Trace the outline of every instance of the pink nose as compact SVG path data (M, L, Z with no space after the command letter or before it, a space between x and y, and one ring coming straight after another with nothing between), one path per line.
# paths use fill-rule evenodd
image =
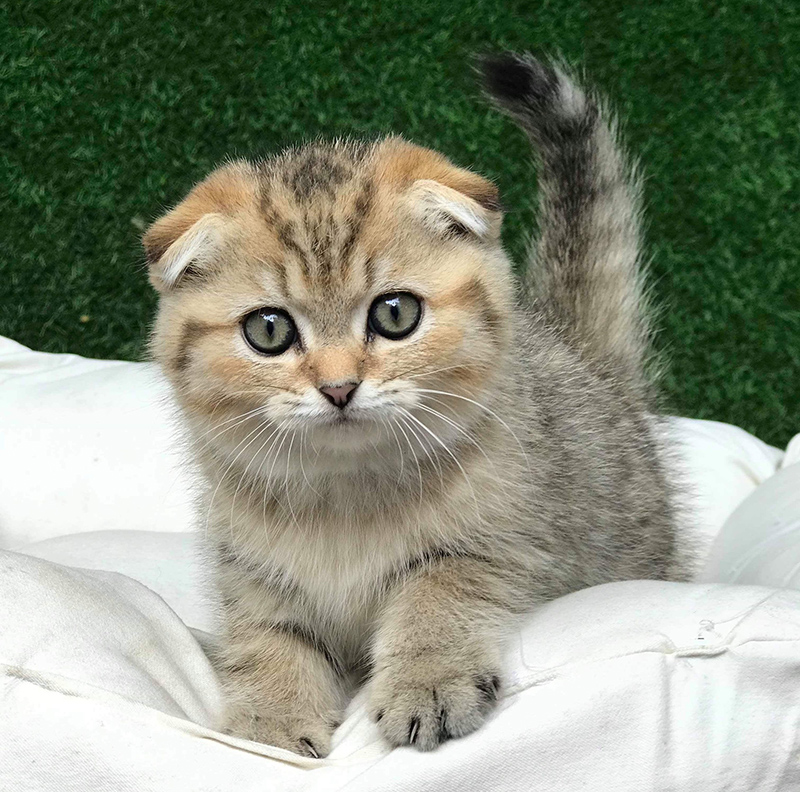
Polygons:
M337 386L325 386L318 389L331 403L340 408L344 408L350 400L359 383L350 382Z

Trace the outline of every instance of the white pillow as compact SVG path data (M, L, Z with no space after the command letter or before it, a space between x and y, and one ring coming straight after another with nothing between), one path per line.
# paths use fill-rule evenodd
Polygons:
M123 576L67 568L15 553L0 554L0 789L51 792L74 790L101 792L256 790L424 790L573 792L578 789L636 792L655 789L718 792L800 790L800 763L796 759L800 703L800 592L738 586L629 582L596 587L554 601L533 614L509 646L507 682L498 708L481 730L424 755L407 748L390 751L365 713L363 692L351 705L328 760L305 759L281 750L228 737L212 730L221 708L219 684L190 632L155 593Z
M209 570L203 565L201 553L196 541L198 534L191 532L162 532L121 530L92 532L56 537L17 548L17 552L75 568L113 572L139 582L161 597L189 628L211 633L215 631L215 616L218 604L218 595L210 580Z
M796 462L782 468L739 505L725 523L712 545L698 580L773 586L777 588L791 587L800 590L800 463Z
M116 530L184 531L193 526L189 467L181 461L175 425L172 420L167 387L153 365L87 359L72 355L57 355L35 352L0 336L0 547L11 548L42 539L87 531Z
M728 518L740 504L774 474L784 458L784 452L769 445L738 427L720 422L685 418L670 418L668 424L672 441L683 478L682 483L689 498L688 527L693 533L689 538L703 557Z

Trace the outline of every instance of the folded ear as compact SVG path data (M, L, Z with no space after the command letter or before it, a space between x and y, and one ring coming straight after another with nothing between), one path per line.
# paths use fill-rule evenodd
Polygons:
M501 216L499 212L490 210L465 194L434 180L421 178L414 183L408 193L413 209L423 223L438 235L456 237L473 236L479 238L496 237L499 232Z
M195 187L181 203L150 226L142 240L150 270L150 281L156 290L164 292L186 282L200 278L209 271L217 259L225 237L224 230L230 216L236 211L248 205L254 198L254 187L247 163L236 162L219 169Z
M206 213L181 233L184 226L183 218L171 212L152 225L144 237L143 242L150 267L150 281L156 290L165 291L185 282L202 277L214 260L214 253L219 250L222 240L222 227L225 219L217 213Z
M434 232L448 236L473 236L477 238L499 238L502 221L502 214L497 187L490 181L470 171L456 166L439 153L409 143L399 138L389 138L381 146L379 177L406 191L415 214Z

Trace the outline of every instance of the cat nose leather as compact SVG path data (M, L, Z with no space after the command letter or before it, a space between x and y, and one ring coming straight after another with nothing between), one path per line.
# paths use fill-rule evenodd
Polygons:
M324 386L319 388L320 391L331 403L340 408L344 408L351 398L359 383L350 382L336 386Z

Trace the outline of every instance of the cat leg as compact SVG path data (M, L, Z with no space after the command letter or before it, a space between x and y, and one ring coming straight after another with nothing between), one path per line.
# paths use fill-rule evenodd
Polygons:
M390 599L376 636L369 693L370 710L385 738L393 745L411 744L421 750L430 750L449 738L462 736L478 729L495 704L500 686L502 650L505 636L516 623L515 606L520 599L518 587L488 560L458 557L444 559L405 581Z
M342 676L337 662L323 642L307 629L292 621L257 626L245 625L232 630L220 651L217 663L227 701L226 716L222 729L232 735L284 748L305 756L323 757L329 752L331 735L340 718L344 706Z

